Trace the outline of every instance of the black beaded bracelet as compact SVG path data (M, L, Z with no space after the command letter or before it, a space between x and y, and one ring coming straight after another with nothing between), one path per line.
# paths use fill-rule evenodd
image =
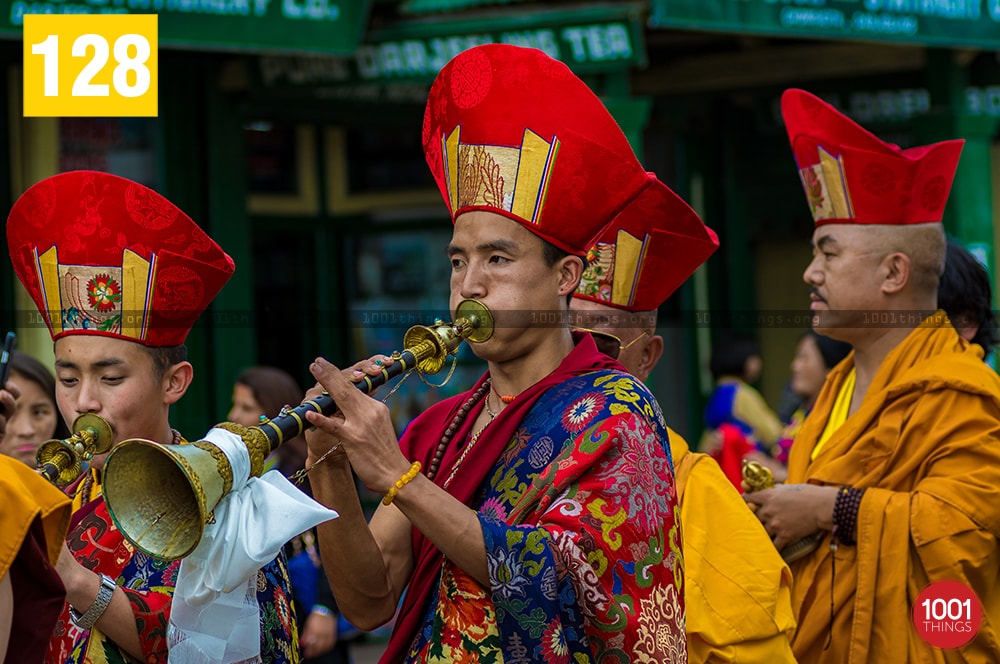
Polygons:
M856 543L856 538L857 517L863 495L865 490L851 487L843 486L838 492L833 513L833 523L836 535L841 543L851 545Z

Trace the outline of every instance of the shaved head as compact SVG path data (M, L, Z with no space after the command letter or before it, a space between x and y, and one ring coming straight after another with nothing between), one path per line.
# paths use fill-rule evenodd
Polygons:
M938 223L903 225L875 225L859 227L864 232L871 251L884 255L895 253L902 253L909 257L913 286L920 291L936 291L940 277L944 270L945 258L946 240L942 224Z

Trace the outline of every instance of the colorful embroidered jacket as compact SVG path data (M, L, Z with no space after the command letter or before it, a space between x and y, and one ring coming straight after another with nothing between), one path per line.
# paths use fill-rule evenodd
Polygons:
M686 662L679 514L666 428L658 404L640 382L619 371L606 369L572 377L545 391L525 414L475 500L485 539L491 588L485 589L447 559L407 660L434 662L505 662L509 664L536 662Z
M167 631L171 598L181 561L166 562L152 558L134 549L113 524L96 481L85 505L81 493L89 483L81 484L74 499L75 510L67 540L69 550L84 567L109 576L123 589L130 600L138 628L144 664L167 664ZM258 572L257 593L261 617L261 662L278 664L299 661L297 633L286 566L282 554ZM45 659L46 664L122 664L135 661L95 627L89 631L81 630L71 622L66 604L56 625Z

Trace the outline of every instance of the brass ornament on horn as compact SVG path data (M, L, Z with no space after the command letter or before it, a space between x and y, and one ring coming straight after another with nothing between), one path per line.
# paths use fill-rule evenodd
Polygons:
M36 463L43 477L55 485L61 487L67 486L79 477L84 470L83 464L94 456L108 452L112 446L114 438L113 427L105 420L94 413L85 413L75 419L72 428L74 432L70 437L62 440L52 439L42 444L36 454Z

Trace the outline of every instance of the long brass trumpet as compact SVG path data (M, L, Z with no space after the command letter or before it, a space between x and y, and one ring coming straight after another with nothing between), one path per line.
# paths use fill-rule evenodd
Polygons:
M201 540L205 525L214 521L213 509L232 488L234 480L233 470L225 453L214 443L204 440L185 445L164 445L143 439L130 439L117 446L106 460L103 493L111 517L122 535L139 550L159 559L173 561L189 555ZM413 368L424 375L437 373L450 355L455 355L463 339L482 343L492 336L494 324L492 315L484 304L467 298L458 305L454 323L437 321L431 326L410 327L404 335L404 350L393 354L395 362L376 376L366 376L356 386L368 394L396 375ZM226 422L216 426L241 437L248 450L252 476L260 476L266 456L285 441L300 435L306 427L305 413L312 411L330 415L337 409L332 397L325 393L256 426L248 427Z
M42 444L36 454L36 463L43 477L57 486L64 487L78 478L83 471L83 463L90 460L93 456L108 452L112 447L114 436L113 428L106 420L92 413L85 413L75 419L72 428L74 432L70 437L62 440L52 439Z

